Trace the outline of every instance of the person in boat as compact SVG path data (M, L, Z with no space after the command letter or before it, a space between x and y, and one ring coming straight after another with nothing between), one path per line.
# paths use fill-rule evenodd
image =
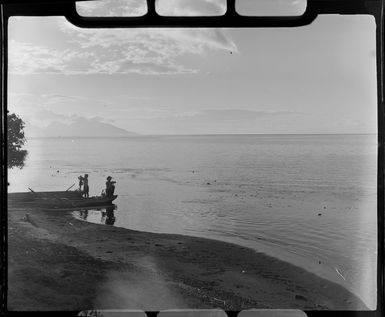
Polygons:
M80 175L78 178L79 180L79 191L82 191L83 181L84 180L83 176Z
M88 174L85 174L83 180L83 186L84 184L83 190L83 194L85 198L89 198L89 191L88 178Z
M115 185L113 185L117 182L110 180L113 178L110 176L107 177L106 188L106 197L110 197L114 195Z

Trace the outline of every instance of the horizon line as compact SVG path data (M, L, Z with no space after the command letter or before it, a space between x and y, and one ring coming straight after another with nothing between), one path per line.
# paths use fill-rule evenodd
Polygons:
M237 133L233 134L229 133L205 134L140 134L121 136L60 136L38 136L26 138L27 139L91 139L114 138L122 138L120 139L129 138L154 137L158 137L162 136L166 137L179 136L186 136L184 137L191 136L292 136L299 135L303 136L340 135L378 135L378 132L374 133Z

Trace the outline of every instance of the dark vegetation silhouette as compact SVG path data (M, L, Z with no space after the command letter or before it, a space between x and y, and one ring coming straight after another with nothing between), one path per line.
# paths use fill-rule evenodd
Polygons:
M26 141L24 134L24 128L25 124L23 120L18 116L13 113L11 114L7 114L7 146L8 164L8 168L18 167L20 169L24 167L24 163L27 155L27 151L23 149L23 147Z

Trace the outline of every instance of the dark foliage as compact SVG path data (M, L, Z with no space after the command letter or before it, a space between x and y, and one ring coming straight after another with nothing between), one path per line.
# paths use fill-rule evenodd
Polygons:
M16 167L21 168L24 166L24 162L27 155L27 151L22 149L23 146L26 141L23 130L25 125L22 119L15 114L7 114L7 125L8 141L7 145L8 151L8 168Z

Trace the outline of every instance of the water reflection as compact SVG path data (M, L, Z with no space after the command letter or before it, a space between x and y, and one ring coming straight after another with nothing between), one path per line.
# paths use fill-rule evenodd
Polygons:
M107 225L113 225L115 223L114 208L113 206L109 206L111 207L107 207L105 212L103 213L106 215L104 223Z
M84 220L90 222L97 223L99 222L106 225L114 225L116 218L114 212L117 208L118 207L114 204L112 205L104 208L98 209L100 208L96 208L92 210L87 209L81 210L79 210L79 217ZM95 218L96 215L97 217L97 212L100 212L100 219L98 222Z

